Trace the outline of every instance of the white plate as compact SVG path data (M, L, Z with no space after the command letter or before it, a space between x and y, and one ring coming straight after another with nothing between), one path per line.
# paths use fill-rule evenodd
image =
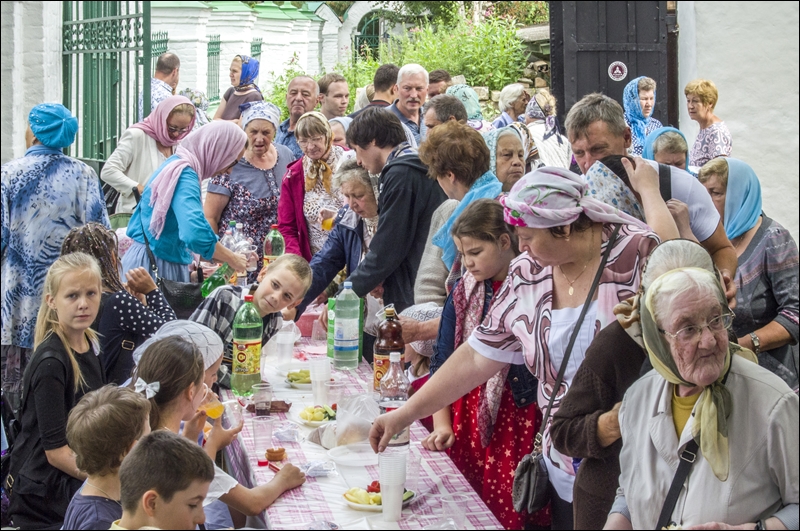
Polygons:
M300 390L311 390L312 388L312 384L299 383L293 382L287 379L286 378L285 381L290 387Z
M343 498L346 504L351 508L355 510L361 511L372 512L382 512L382 505L365 505L352 502L343 496ZM403 502L403 507L407 506L415 500L417 496L415 492L409 499Z
M356 466L361 467L374 465L378 465L379 461L378 456L372 449L368 443L357 443L348 445L336 447L328 451L327 455L332 460L338 464L344 466Z
M315 428L318 427L322 426L331 422L335 422L333 420L313 421L308 421L300 418L300 422L306 426Z

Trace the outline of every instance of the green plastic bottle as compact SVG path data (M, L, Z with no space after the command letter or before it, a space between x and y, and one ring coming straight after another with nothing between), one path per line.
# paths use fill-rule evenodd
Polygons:
M236 313L233 324L233 357L231 381L231 389L236 396L244 397L252 395L252 386L261 382L260 362L262 345L263 323L261 316L253 303L253 296L248 294L245 298L245 302Z
M235 272L232 267L230 267L228 263L223 263L214 273L205 280L201 287L201 293L204 298L206 297L218 287L228 284Z

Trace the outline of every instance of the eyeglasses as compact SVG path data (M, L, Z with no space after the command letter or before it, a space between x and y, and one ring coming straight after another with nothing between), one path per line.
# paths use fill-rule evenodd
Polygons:
M168 126L167 128L169 132L170 133L174 134L175 133L181 133L181 134L186 132L190 129L187 127L183 128L179 128L172 126Z
M694 325L688 326L679 330L674 334L658 328L659 332L673 339L685 344L690 344L698 342L705 328L713 332L717 332L729 329L732 325L735 315L732 311L730 311L712 319L703 325Z
M326 140L326 138L322 136L313 137L308 139L298 139L297 142L301 147L305 147L311 145L319 145L323 144Z

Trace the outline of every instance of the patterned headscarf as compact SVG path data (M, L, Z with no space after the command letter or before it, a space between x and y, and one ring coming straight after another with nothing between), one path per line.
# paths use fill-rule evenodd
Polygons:
M514 122L508 126L516 131L521 138L523 147L525 154L525 161L528 161L532 157L538 155L538 150L534 140L527 127L524 123Z
M241 114L240 122L243 131L251 121L258 119L269 121L275 128L276 134L279 129L280 123L280 111L277 106L272 103L264 101L242 103L239 107Z
M236 58L239 58L242 62L242 67L239 84L235 89L243 89L250 85L255 85L255 80L259 74L259 61L247 55L237 55ZM255 89L258 89L257 85Z
M544 108L542 108L537 100L536 95L534 95L529 101L526 107L525 116L532 119L546 122L545 123L545 132L542 139L545 140L558 133L558 121L555 112L550 103L546 103ZM561 144L561 138L559 134L558 139Z
M50 148L61 149L69 146L74 142L78 127L78 121L67 108L58 103L43 103L32 108L28 117L29 125L36 139L43 145Z
M640 144L644 144L646 135L645 134L646 126L649 119L644 116L639 97L639 81L645 77L641 76L630 81L626 86L623 93L623 97L624 115L626 120L630 125L634 137L638 138ZM656 111L654 106L651 112Z
M645 228L645 224L620 210L586 195L588 187L582 176L575 174L568 170L554 167L542 167L522 177L514 186L508 195L499 199L505 208L504 215L506 222L514 226L537 228L549 228L568 225L577 220L581 213L585 213L592 221L604 223L617 223L630 224Z
M755 226L762 213L762 200L760 183L753 169L746 163L738 159L727 157L722 159L728 164L728 180L724 216L724 227L728 238L732 239L740 236Z
M190 167L197 173L201 181L211 177L235 162L246 143L248 137L240 127L231 122L218 120L193 132L178 147L175 154L178 158L166 164L148 186L152 187L150 204L153 208L149 230L157 240L160 237L168 211L171 205L174 192L178 179L185 168Z
M320 112L313 111L303 114L298 121L296 127L302 120L316 120L322 124L325 130L326 142L325 154L321 159L313 160L305 154L303 157L303 167L305 178L305 192L312 191L318 182L322 183L326 192L330 194L332 189L331 184L332 175L343 155L344 151L341 147L333 145L333 133L326 117Z
M132 125L131 127L143 130L146 134L164 146L171 147L176 145L193 131L196 119L196 114L193 114L191 121L185 132L181 133L178 138L174 139L170 138L167 122L170 114L174 109L180 105L186 104L194 106L188 98L179 95L169 97L164 100L142 121Z
M602 202L617 208L623 212L641 221L645 221L643 208L631 189L610 169L598 160L590 168L584 176L587 186L587 194Z
M447 88L446 94L451 95L459 99L465 107L468 121L482 121L483 117L479 98L477 94L472 88L465 84L457 84Z
M175 320L166 323L151 337L136 349L133 354L133 361L137 366L144 352L154 343L167 337L178 336L191 341L198 349L203 357L204 369L208 369L216 363L223 355L224 345L218 334L206 326L193 321L183 320Z

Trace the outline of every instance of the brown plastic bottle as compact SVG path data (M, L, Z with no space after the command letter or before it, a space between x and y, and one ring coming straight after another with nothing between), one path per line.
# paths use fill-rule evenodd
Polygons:
M377 339L374 348L374 391L380 393L380 380L389 368L390 362L389 358L391 352L401 352L401 357L404 352L405 346L402 333L402 328L393 306L385 309L386 320L379 326Z

